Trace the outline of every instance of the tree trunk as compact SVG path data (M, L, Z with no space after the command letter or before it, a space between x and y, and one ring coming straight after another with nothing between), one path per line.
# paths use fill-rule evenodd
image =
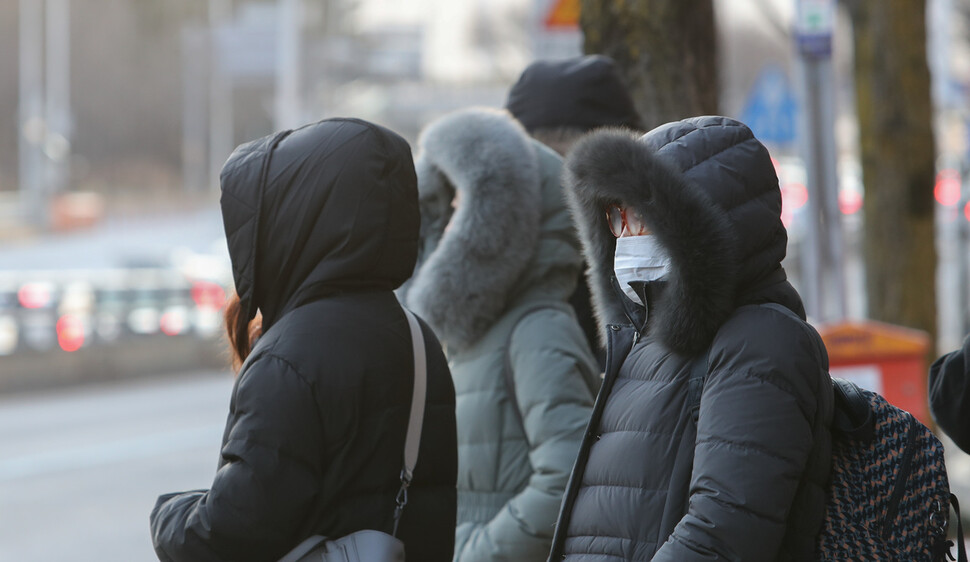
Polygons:
M717 38L715 28L713 0L581 0L580 22L585 41L584 49L587 54L603 54L614 58L626 80L645 127L649 129L664 123L697 115L716 114L719 89L716 59Z
M862 167L865 189L864 226L869 317L877 320L927 331L931 336L930 355L934 355L937 327L935 276L937 261L934 232L934 205L935 157L929 72L926 53L925 0L855 0L848 2L854 29L856 103L859 121Z

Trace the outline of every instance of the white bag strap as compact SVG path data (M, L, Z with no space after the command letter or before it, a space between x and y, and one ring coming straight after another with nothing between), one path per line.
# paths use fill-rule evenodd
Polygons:
M427 382L427 367L424 338L419 324L414 314L408 310L404 309L410 327L414 359L414 381L410 414L406 436L404 458L404 469L408 481L410 481L417 461L422 430L426 396Z
M408 309L403 309L408 321L411 333L414 361L414 380L411 407L405 442L404 463L400 476L401 482L401 487L397 496L392 535L396 537L399 521L404 508L408 501L407 491L410 486L418 456L425 407L427 384L427 365L424 340L420 325L416 317Z
M313 535L303 541L293 549L276 562L299 562L307 559L303 558L312 552L316 548L329 539L320 535Z
M400 517L407 502L407 490L410 485L418 455L426 400L427 380L427 364L424 337L418 320L409 310L403 309L410 328L414 359L414 380L410 413L405 442L404 463L401 473L401 487L396 500L392 536L396 537ZM314 559L326 552L317 553L313 550L328 539L319 535L314 535L305 540L277 562L298 562L313 551ZM367 533L372 531L361 531Z

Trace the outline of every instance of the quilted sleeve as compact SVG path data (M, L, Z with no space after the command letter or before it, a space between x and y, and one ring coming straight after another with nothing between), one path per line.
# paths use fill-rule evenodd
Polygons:
M962 348L942 356L933 363L929 371L929 393L931 413L938 426L964 451L970 453L970 418L967 414L970 403L970 377L968 357L970 353L970 337L966 337Z
M264 356L253 363L242 376L236 390L225 442L221 452L222 464L208 490L163 495L158 500L150 518L153 544L160 560L195 562L252 559L276 560L299 542L295 536L313 504L323 468L319 447L307 445L322 442L323 437L314 396L308 382L283 360Z
M545 560L548 556L562 497L592 410L594 396L591 386L598 377L598 370L584 337L573 316L555 309L544 309L525 316L513 334L510 355L517 401L529 446L528 457L533 471L527 486L507 503L491 521L474 529L456 554L455 560L462 562L494 560Z
M764 308L729 320L718 333L727 335L712 347L710 372L702 395L688 510L656 555L654 562L714 560L774 561L777 557L786 531L786 521L814 444L813 425L820 409L819 400L821 389L829 389L826 367L806 326L782 313Z

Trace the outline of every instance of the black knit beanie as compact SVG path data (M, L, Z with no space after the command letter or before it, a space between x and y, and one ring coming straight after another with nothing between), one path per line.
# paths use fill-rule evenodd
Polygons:
M642 126L632 99L612 59L602 55L589 55L562 60L535 61L526 68L509 92L506 107L523 125L530 133L541 128L572 127L587 131L604 126L622 126L639 130Z

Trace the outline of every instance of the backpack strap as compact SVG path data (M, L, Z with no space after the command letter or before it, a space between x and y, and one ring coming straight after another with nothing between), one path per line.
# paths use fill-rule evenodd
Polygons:
M958 499L952 492L950 495L950 502L953 509L956 513L957 527L957 534L956 539L958 555L956 562L968 562L966 550L964 532L962 528L962 521ZM949 554L949 548L947 554L951 560L953 560L952 555Z
M832 383L835 401L835 406L833 414L833 429L839 432L847 438L864 442L869 442L873 439L875 432L875 424L874 415L870 404L857 385L841 378L832 377Z

